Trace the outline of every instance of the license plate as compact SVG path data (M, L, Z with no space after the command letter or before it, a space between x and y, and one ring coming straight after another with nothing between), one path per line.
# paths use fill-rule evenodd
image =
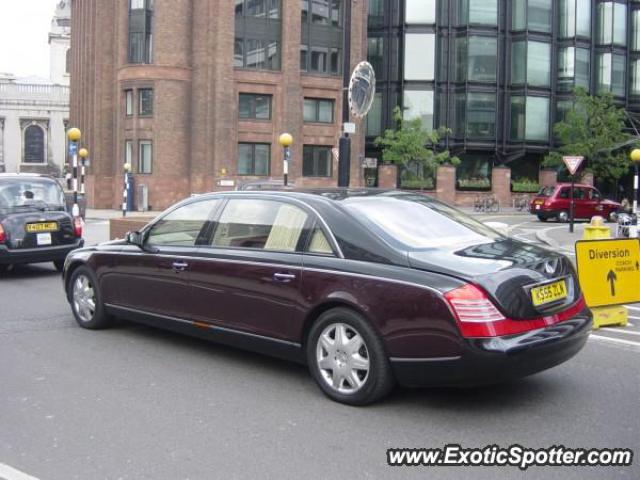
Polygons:
M52 244L52 240L51 233L38 233L36 236L38 246L50 245Z
M53 232L58 231L58 222L41 222L39 223L32 223L26 225L26 230L28 233L49 232Z
M540 210L541 209L541 205L537 204L536 203L535 208L536 210Z
M566 282L565 279L533 288L531 290L531 297L534 306L539 306L565 299L567 296L567 291Z

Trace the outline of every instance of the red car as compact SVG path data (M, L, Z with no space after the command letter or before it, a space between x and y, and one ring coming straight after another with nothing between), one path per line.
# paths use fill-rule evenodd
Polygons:
M555 186L543 187L530 203L529 207L530 213L537 215L539 220L546 221L550 218L554 218L561 222L569 221L571 183L560 183ZM615 221L622 204L604 198L596 188L583 184L574 184L574 219L590 219L594 216L600 216L610 221Z

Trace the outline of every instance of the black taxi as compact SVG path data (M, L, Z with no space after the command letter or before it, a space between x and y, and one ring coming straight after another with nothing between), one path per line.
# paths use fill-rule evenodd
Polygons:
M83 246L81 218L74 218L67 212L64 193L61 187L53 178L34 174L0 174L0 271L6 270L10 266L16 264L46 262L53 262L56 268L61 271L67 254L73 250Z

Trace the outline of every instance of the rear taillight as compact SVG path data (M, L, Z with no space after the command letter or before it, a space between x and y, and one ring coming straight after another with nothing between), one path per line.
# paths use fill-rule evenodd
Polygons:
M74 233L75 237L79 238L82 237L83 229L83 222L81 217L74 217Z
M581 312L585 307L585 303L582 297L567 310L553 315L525 320L516 320L505 317L496 307L483 290L471 284L467 284L444 294L452 309L461 332L464 337L489 337L509 335L521 333L550 326L569 319Z
M0 225L0 243L5 243L6 241L6 234L4 229L1 223Z

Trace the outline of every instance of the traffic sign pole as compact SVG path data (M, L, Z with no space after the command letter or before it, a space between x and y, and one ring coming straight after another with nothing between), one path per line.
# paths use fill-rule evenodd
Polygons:
M575 211L574 200L575 175L583 161L585 157L577 156L564 156L563 161L569 172L571 177L570 202L570 210L569 214L570 218L570 225L569 232L572 233L574 232L574 209Z
M570 201L570 225L569 232L572 233L574 232L574 196L575 180L575 176L571 175Z

